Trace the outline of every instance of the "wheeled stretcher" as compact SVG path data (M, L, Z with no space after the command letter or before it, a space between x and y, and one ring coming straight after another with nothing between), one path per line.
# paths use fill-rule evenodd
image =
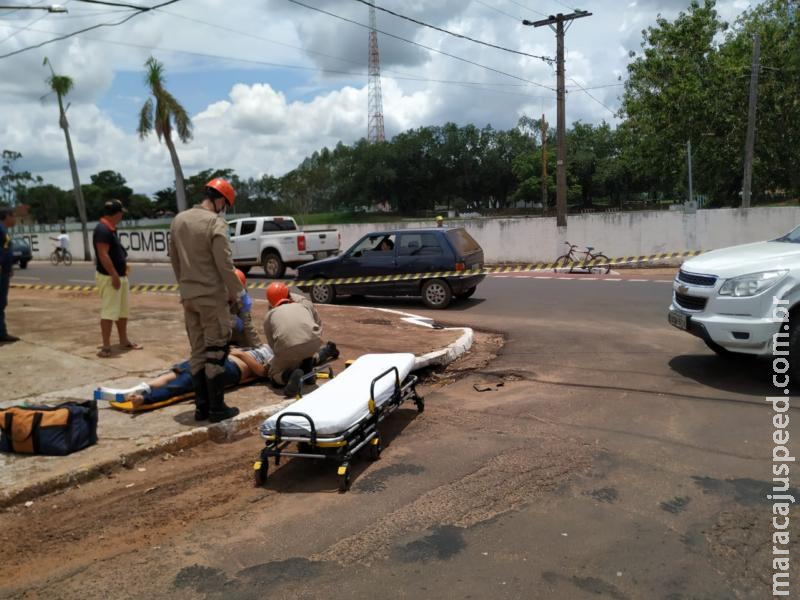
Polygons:
M382 447L379 424L407 400L413 400L419 413L424 410L424 400L416 391L417 377L411 373L414 363L414 354L398 353L394 354L370 354L360 357L341 373L322 386L267 419L259 428L266 445L253 467L256 486L263 486L267 481L269 459L274 457L275 466L279 465L282 456L338 461L338 487L341 492L347 491L351 482L350 462L362 448L367 448L369 459L378 460ZM293 442L296 450L289 450Z

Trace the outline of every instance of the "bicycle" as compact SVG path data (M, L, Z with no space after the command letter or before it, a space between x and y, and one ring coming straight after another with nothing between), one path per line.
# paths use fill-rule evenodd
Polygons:
M559 265L564 266L569 265L569 273L573 273L575 267L583 268L587 268L591 274L596 268L600 274L608 274L611 268L610 264L610 259L602 253L593 253L594 247L587 246L585 251L579 251L584 256L580 261L576 255L576 250L578 246L567 241L565 244L569 246L569 251L565 254L557 258L555 262L554 272L557 272ZM586 263L593 263L591 265Z
M65 249L57 248L50 254L50 262L55 266L62 262L65 266L70 266L72 263L72 256L70 251Z

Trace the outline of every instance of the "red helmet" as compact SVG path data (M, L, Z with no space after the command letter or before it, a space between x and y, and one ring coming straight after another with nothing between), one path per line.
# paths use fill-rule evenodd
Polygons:
M276 281L269 284L266 291L266 297L271 307L276 307L284 301L289 301L289 290L285 283Z
M237 268L236 267L235 272L238 278L242 285L242 286L246 287L246 277L244 273L244 272Z
M282 300L281 298L273 308L275 308L282 305L286 303L290 303L292 302L290 298L283 298Z
M215 178L208 182L205 187L213 189L220 193L224 198L228 207L232 207L235 200L235 191L231 184L226 180L222 178Z

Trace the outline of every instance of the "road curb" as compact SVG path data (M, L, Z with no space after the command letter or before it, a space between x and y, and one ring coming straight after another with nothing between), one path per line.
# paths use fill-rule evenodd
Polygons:
M166 453L174 453L197 446L207 441L228 442L245 435L245 430L253 430L262 422L294 401L290 399L265 407L254 409L240 414L232 419L174 434L147 446L121 454L115 458L102 461L87 467L78 468L51 478L9 491L0 491L0 510L71 486L85 483L123 468L129 468L137 462ZM441 349L416 357L414 370L432 366L446 366L468 351L474 340L473 329L464 327L448 327L447 330L462 330L462 334L456 341ZM401 315L406 322L433 329L437 329L432 319L406 312L372 307L351 307Z

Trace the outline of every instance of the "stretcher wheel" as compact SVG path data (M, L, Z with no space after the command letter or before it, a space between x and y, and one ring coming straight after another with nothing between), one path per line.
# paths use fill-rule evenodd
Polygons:
M379 459L382 451L382 441L380 437L376 435L370 442L368 446L368 455L371 460L375 461Z
M338 470L338 486L339 492L343 493L347 491L350 487L351 483L351 479L350 466L345 463L340 466Z
M419 395L415 395L414 402L417 408L418 412L419 413L420 413L424 412L425 408L425 402L423 397Z
M261 487L265 485L267 481L268 477L268 461L264 460L260 460L255 462L253 466L254 478L254 482L257 487Z

